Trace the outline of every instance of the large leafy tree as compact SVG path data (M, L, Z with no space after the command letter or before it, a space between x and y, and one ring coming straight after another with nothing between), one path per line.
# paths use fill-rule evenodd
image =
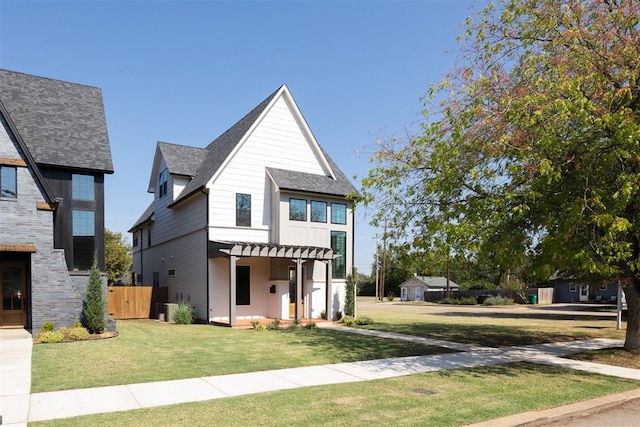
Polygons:
M502 0L495 7L492 3L469 18L460 39L460 57L455 69L430 91L425 107L425 119L417 136L404 140L383 140L372 159L375 165L364 180L359 202L378 206L380 214L373 222L391 221L395 236L412 242L416 247L449 245L455 253L488 254L502 271L531 257L541 278L557 270L595 280L618 278L624 285L629 309L625 349L640 351L640 2L631 0Z
M130 245L125 240L122 233L112 231L108 229L105 229L105 269L107 273L109 282L112 283L116 282L120 277L129 273L132 265L132 250Z

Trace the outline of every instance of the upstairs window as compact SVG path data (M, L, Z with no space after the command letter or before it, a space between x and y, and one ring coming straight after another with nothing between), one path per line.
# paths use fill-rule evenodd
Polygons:
M236 195L236 226L251 227L251 195L238 193Z
M327 223L327 203L320 201L315 201L311 200L311 221L314 222Z
M302 199L289 198L289 219L297 221L307 221L307 200Z
M82 200L95 201L95 196L94 189L95 187L94 176L77 174L72 174L72 199L77 200Z
M0 197L7 198L17 198L17 168L10 166L0 166Z
M160 198L164 197L167 193L168 171L166 168L159 174L158 185L159 198Z
M73 269L78 270L87 270L91 268L93 262L95 247L95 212L82 210L72 210L72 217L73 243Z
M347 208L346 204L336 203L331 203L331 222L334 224L346 224L346 208Z
M139 232L140 231L134 231L133 234L133 247L137 247L139 242L138 240Z

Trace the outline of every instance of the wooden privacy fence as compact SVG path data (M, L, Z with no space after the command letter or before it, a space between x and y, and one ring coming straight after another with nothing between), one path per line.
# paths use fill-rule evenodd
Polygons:
M140 286L109 286L107 289L107 312L110 317L114 319L134 319L151 318L156 316L155 309L155 303L167 303L168 292L168 288L164 287Z
M456 299L467 298L476 298L481 295L488 295L512 298L516 303L526 303L529 301L521 298L515 291L500 289L491 289L489 290L451 290L451 297ZM525 295L535 294L537 297L537 304L549 304L553 303L554 293L554 288L528 288ZM446 297L446 291L429 291L424 293L424 299L428 302L438 302Z

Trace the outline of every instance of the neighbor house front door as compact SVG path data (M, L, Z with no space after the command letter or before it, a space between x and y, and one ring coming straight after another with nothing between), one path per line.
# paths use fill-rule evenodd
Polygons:
M295 304L297 295L296 292L297 287L296 268L290 268L289 271L289 318L294 320L295 316ZM305 286L305 282L303 279L302 286L302 296L301 301L302 305L301 309L302 317L304 317L304 304ZM305 278L305 270L303 267L303 273L302 277Z
M0 296L2 303L0 310L0 327L9 327L14 326L25 327L27 318L26 313L26 269L24 263L10 262L2 262L0 265Z
M580 285L580 292L579 301L584 302L589 301L589 285L583 284L584 285Z

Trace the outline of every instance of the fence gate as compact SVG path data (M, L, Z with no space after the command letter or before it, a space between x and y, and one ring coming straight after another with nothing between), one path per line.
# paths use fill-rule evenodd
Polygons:
M107 312L110 317L114 319L144 319L154 317L154 313L155 303L163 303L167 301L168 292L168 288L164 287L140 286L109 286L107 289Z

